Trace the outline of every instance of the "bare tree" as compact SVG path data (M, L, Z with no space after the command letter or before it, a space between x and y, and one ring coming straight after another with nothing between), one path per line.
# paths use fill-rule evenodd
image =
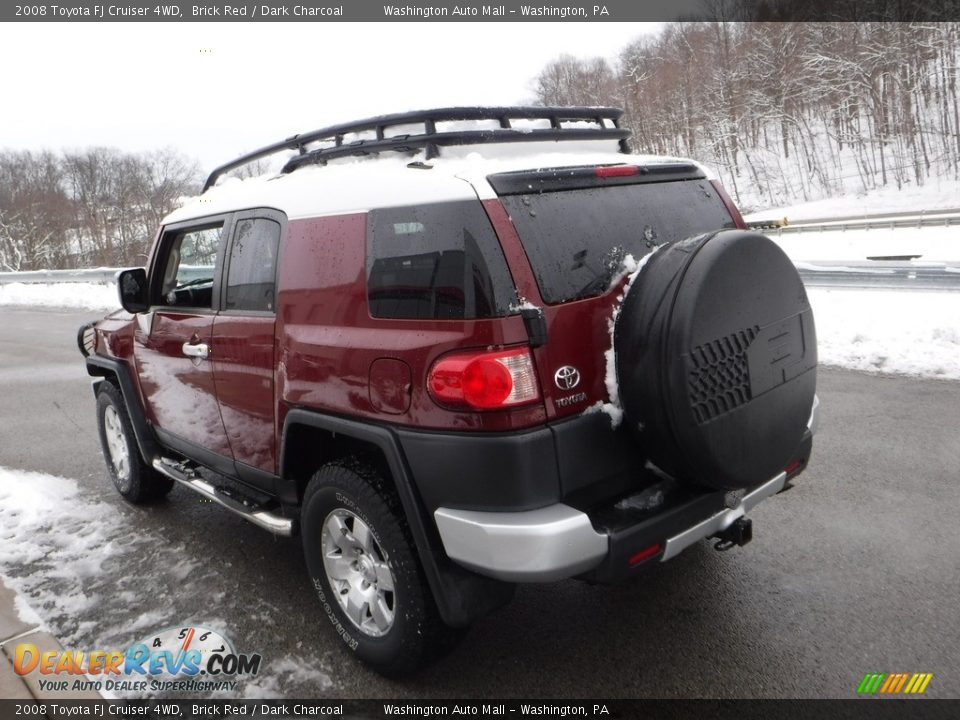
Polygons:
M57 156L47 152L2 152L0 156L0 216L2 223L0 234L0 263L9 269L28 270L59 266L66 258L66 238L69 231L71 213L70 202L62 187L62 174Z
M737 22L743 19L774 20L803 10L796 0L768 0L762 3L738 0L708 0L703 7L713 22L666 23L657 35L638 38L621 52L617 66L563 56L548 64L534 82L538 101L545 104L608 102L611 97L626 109L624 122L634 133L634 147L651 152L693 156L715 166L727 186L744 206L772 205L889 185L922 184L932 175L960 175L960 101L957 93L959 23L875 22ZM809 17L823 15L814 9Z
M616 98L617 85L614 74L608 63L602 58L582 60L569 55L562 55L547 66L536 79L534 90L537 100L542 104L584 106L610 105Z

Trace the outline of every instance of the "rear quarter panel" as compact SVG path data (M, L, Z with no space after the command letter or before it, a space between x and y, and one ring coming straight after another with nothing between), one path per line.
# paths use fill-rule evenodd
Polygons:
M528 338L520 316L489 320L402 320L371 317L368 309L366 279L366 212L290 221L279 274L277 380L279 427L289 407L305 407L333 413L423 428L499 431L527 427L545 420L541 403L520 410L482 413L451 410L437 406L426 391L428 369L439 356L449 350L525 344ZM370 400L370 370L375 361L386 358L400 361L410 367L409 408L401 414L385 413Z

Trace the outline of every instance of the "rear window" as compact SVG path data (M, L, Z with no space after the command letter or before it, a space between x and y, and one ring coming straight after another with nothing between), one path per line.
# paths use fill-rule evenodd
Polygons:
M507 315L516 299L515 289L497 238L482 206L474 200L372 210L368 216L367 285L371 316L382 318L428 319L477 319Z
M609 186L594 188L502 196L501 200L509 213L523 243L545 301L552 304L598 295L607 290L627 253L638 259L660 244L683 239L705 232L734 227L734 223L712 185L705 179L688 181Z

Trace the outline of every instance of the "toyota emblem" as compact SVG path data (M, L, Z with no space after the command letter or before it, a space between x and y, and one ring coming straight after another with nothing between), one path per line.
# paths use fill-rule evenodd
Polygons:
M563 390L570 390L576 387L580 381L580 373L575 367L567 365L560 368L555 372L554 378L556 386Z

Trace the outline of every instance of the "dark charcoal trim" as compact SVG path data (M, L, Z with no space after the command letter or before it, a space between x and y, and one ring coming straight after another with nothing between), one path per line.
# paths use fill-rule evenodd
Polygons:
M278 478L274 474L256 467L234 460L233 462L238 479L247 484L260 491L276 495L277 488L276 486Z
M563 419L551 424L550 428L554 435L563 501L576 507L589 506L600 499L621 493L632 487L638 487L646 459L642 446L623 424L616 429L611 428L610 418L605 413L595 412Z
M388 464L429 584L443 620L452 627L466 627L475 620L509 601L515 589L514 585L486 578L465 570L451 561L446 555L432 519L424 510L396 436L391 430L385 427L317 413L302 409L292 409L285 418L281 445L281 477L285 476L286 444L289 428L299 425L309 426L373 444L381 450Z
M94 377L104 377L111 373L116 377L127 408L128 414L131 420L139 449L144 459L148 461L159 454L159 448L152 426L148 424L141 404L139 400L139 393L132 381L130 371L127 365L117 360L97 355L86 356L86 366L88 374Z
M645 564L662 556L663 548L654 555L633 567L628 566L629 558L638 551L660 543L723 510L725 491L708 491L701 494L691 494L680 503L657 512L647 519L617 527L604 529L609 538L609 550L601 564L582 577L587 581L602 583L615 583L629 578L640 572ZM591 521L597 526L601 512L590 513Z
M155 427L154 430L158 439L162 445L171 449L191 460L222 475L232 478L237 478L237 471L233 459L211 451L182 438L159 427Z
M418 431L397 427L396 434L426 507L431 512L440 507L464 510L512 512L535 509L561 501L577 507L587 507L641 485L645 454L634 437L624 428L612 430L607 416L599 412L565 419L545 426L508 433L475 433L440 431Z
M549 428L541 428L510 433L469 433L430 431L423 432L397 429L396 433L426 507L431 512L439 508L486 511L520 511L540 508L559 501L561 494L554 439Z

